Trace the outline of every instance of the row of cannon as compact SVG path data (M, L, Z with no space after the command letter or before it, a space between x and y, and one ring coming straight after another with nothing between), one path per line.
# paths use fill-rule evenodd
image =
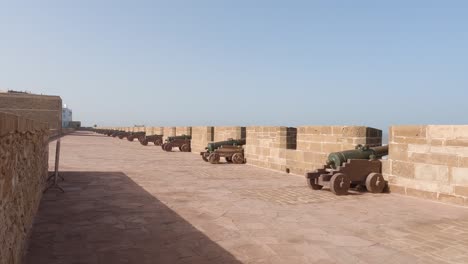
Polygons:
M170 152L174 148L178 148L182 152L191 152L191 136L185 135L167 137L163 143L163 135L148 135L144 132L130 132L110 130L104 130L96 129L95 132L109 136L116 137L120 139L126 139L129 141L133 141L137 138L141 145L147 146L151 142L156 146L160 146L165 151ZM208 143L204 151L200 153L203 160L212 164L216 164L220 163L221 158L224 158L227 163L240 164L245 164L244 150L242 146L246 144L246 139L227 139L226 141L214 142Z
M366 190L372 193L379 193L384 192L387 184L382 174L382 166L381 159L388 154L388 146L382 146L372 147L359 145L354 149L330 153L324 166L311 172L305 174L308 186L314 190L320 190L325 187L330 189L335 195L343 195L348 193L349 189ZM163 142L163 135L154 135L146 136L145 132L129 132L109 130L95 130L95 132L122 139L127 138L130 142L137 138L141 144L146 146L150 142L157 146L161 146L163 150L171 152L174 147L178 147L181 152L191 152L191 136L186 135L169 137ZM246 139L227 139L229 140L208 143L204 151L200 153L203 160L212 164L218 164L221 158L225 159L227 163L242 164L246 162L243 147L246 143Z

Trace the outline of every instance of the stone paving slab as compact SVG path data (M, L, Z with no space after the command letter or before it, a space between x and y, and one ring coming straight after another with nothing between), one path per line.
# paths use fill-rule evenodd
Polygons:
M460 207L391 194L379 194L359 193L347 196L336 196L326 190L313 191L308 188L303 177L263 169L247 165L220 164L214 165L203 162L198 154L177 152L168 153L155 146L142 147L139 143L83 132L78 132L62 139L61 171L65 179L61 184L67 193L49 192L44 195L34 226L25 263L287 263L468 263L468 209ZM51 143L51 164L53 164L54 143Z

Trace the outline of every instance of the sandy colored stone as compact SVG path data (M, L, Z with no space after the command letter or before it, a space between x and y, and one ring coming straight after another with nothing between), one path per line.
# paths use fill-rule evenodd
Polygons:
M461 168L456 167L452 168L452 174L451 183L457 185L468 185L468 168Z
M392 160L392 175L399 176L407 178L414 178L414 172L415 174L414 168L414 164L412 163L407 162L397 161Z
M426 133L427 127L425 126L393 126L392 129L392 137L415 137L424 138L426 137Z

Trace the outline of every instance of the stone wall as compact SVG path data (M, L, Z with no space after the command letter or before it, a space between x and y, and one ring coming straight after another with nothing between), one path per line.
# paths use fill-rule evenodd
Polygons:
M176 134L176 127L163 127L163 138L164 140L168 138L170 136L175 136Z
M389 153L388 160L384 162L384 175L389 182L391 192L421 197L428 199L468 206L468 126L445 126L430 125L426 126L394 126L389 129Z
M51 131L49 135L54 136L58 134L62 126L62 99L58 96L37 95L31 94L5 93L0 93L0 112L4 112L9 113L40 122L48 123Z
M284 171L286 170L286 155L288 131L287 127L274 126L268 127L257 126L255 127L246 127L246 135L245 156L247 163L253 165L261 167Z
M21 259L24 252L26 238L30 232L33 220L38 208L47 177L48 171L48 150L49 128L47 124L33 121L25 118L10 114L0 112L0 264L10 264L21 263Z
M358 144L381 145L382 132L380 130L367 127L355 126L306 126L298 128L276 127L248 127L247 130L246 158L248 163L256 166L303 175L308 171L314 170L324 165L329 153L342 150L353 149Z
M199 126L195 127L192 127L191 151L196 154L198 154L203 151L204 151L208 143L213 141L213 133L214 131L212 126Z
M192 133L192 127L176 127L176 135L178 136L182 135L186 135L190 136Z
M146 135L163 135L163 127L146 127L146 131L145 129Z
M234 126L229 127L225 126L221 127L214 127L214 137L213 141L223 141L229 139L229 138L238 139L246 138L246 127Z

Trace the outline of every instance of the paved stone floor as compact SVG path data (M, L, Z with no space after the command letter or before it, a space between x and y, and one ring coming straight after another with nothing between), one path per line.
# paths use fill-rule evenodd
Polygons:
M154 146L143 147L138 143L79 131L62 139L61 171L65 181L61 183L66 192L49 191L44 195L34 226L25 263L37 264L72 263L287 263L468 263L468 209L390 194L360 194L338 197L327 191L313 191L307 188L303 177L242 165L221 164L213 165L203 162L197 154L176 152L167 153ZM51 145L51 157L55 146Z

